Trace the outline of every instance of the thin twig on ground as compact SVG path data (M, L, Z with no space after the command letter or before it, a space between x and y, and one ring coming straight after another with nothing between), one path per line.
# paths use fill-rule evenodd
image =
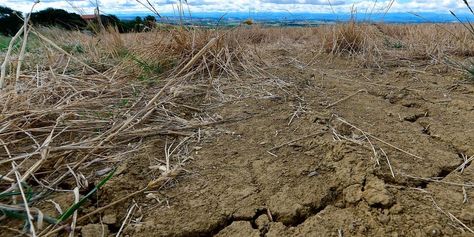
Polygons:
M271 151L277 150L278 149L284 146L289 145L295 142L308 138L316 136L320 136L326 133L327 132L322 131L320 132L319 132L311 134L295 139L288 142L286 142L280 145L275 146L268 151L272 154Z
M122 234L121 233L127 224L128 220L132 214L136 206L137 207L139 206L134 202L131 207L130 207L124 220L122 223L122 224L119 230L116 235L116 237L118 237Z
M361 89L356 92L345 97L333 103L332 103L325 107L325 109L331 108L332 107L353 97L359 94L359 93L366 92L368 91L364 89Z
M390 147L406 154L413 157L418 159L423 160L423 158L419 156L413 154L407 151L389 143L369 133L365 132L361 129L352 124L341 118L336 115L333 116L336 116L336 119L354 128L372 138Z
M473 234L474 234L474 230L473 230L461 221L458 218L448 211L444 211L437 203L432 196L429 196L431 200L432 201L434 206L441 212L445 215L452 221L458 224L463 228Z

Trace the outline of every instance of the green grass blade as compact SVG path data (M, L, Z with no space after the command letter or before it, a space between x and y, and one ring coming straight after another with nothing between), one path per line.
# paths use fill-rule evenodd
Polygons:
M31 187L27 184L23 182L21 184L25 189L25 194L28 202L30 202L31 199L35 193L33 191ZM6 193L0 194L0 200L11 198L13 196L17 196L21 195L21 192L17 191L12 191Z
M13 196L18 196L22 194L19 192L7 192L9 193L5 193L1 195L0 196L0 200L11 198ZM27 199L28 201L31 200L31 196L32 197L34 193L30 190L29 189L26 193L25 191L25 195L27 195Z
M21 220L27 220L27 213L25 212L14 211L8 210L4 210L0 209L0 213L5 216L7 217L16 219ZM42 216L43 220L50 224L56 224L57 222L57 220L51 217L47 216ZM33 217L35 221L38 221L38 216L37 214L33 214Z
M58 223L62 222L66 220L71 216L72 216L74 212L78 209L85 203L87 199L100 189L107 181L111 179L114 174L116 170L116 168L114 168L104 179L100 181L98 185L88 193L77 203L73 205L69 208L61 215L58 217L57 222Z

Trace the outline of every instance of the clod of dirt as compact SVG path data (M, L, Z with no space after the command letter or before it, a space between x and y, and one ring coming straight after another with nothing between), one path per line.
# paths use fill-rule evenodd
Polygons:
M232 218L236 220L248 220L252 219L255 214L255 209L252 207L241 207L243 208L239 208L235 211L236 212L232 214Z
M409 93L409 91L405 89L404 89L397 91L393 91L389 93L389 94L385 96L385 99L390 100L388 101L392 104L396 103L401 100L405 98Z
M379 222L383 224L388 224L390 221L390 216L386 214L381 214L378 218Z
M236 221L232 223L232 224L225 228L216 235L217 237L238 236L259 237L261 233L257 230L252 228L250 222L244 221Z
M401 105L408 108L419 108L422 106L419 103L411 101L403 101Z
M267 215L260 215L255 221L255 222L259 229L262 229L267 227L270 222L270 221Z
M292 231L288 231L292 229L290 228L288 229L287 227L280 222L273 222L269 224L269 230L266 234L265 236L268 237L275 237L286 236L290 236Z
M392 195L386 188L385 190L385 185L383 181L379 179L375 178L369 178L367 181L363 195L364 200L366 200L369 205L372 206L376 206L387 207L391 206L394 202L394 200Z
M390 210L390 214L401 214L403 212L403 208L402 205L401 205L397 203L391 207Z
M114 213L110 213L112 214L107 214L103 217L102 222L103 220L103 223L107 224L112 225L117 223L117 215Z
M109 232L109 230L107 226L106 225L98 224L88 224L90 225L83 226L81 229L81 233L82 237L91 237L104 236L108 236Z
M295 218L296 218L302 215L301 213L307 211L305 207L302 205L298 203L291 204L287 203L285 196L281 193L277 193L270 198L269 204L273 207L279 207L278 209L276 208L271 208L273 209L277 209L278 211L277 219L278 221L286 224L290 224L295 222Z
M56 203L61 207L65 207L69 205L74 202L74 196L70 193L60 193L52 195L52 196L50 200L55 202L51 202L47 201L41 203L42 210L43 214L50 216L54 216L58 214L57 208L56 208L54 203Z
M416 122L419 118L428 117L430 113L421 111L419 112L418 112L407 115L403 118L405 121L412 122Z
M345 155L350 153L354 150L349 146L345 144L347 143L343 141L344 142L339 142L335 144L331 150L326 154L326 159L332 160L334 161L338 161L342 160L345 156Z
M359 202L361 199L363 194L361 185L357 184L353 185L348 187L343 191L344 201L349 204L353 204Z

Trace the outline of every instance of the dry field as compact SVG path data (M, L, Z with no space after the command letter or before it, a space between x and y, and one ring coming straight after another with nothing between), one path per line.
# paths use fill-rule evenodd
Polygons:
M118 34L113 28L94 36L54 29L30 29L36 44L23 54L21 48L11 52L4 65L4 87L0 94L0 188L1 236L263 236L474 236L474 167L470 166L474 156L474 83L466 71L474 54L474 38L463 25L396 25L347 23L313 28L264 28L257 25L208 30L176 27L135 34Z

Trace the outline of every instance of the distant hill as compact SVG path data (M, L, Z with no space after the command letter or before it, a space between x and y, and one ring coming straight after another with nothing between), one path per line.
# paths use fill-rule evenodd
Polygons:
M183 21L196 24L215 24L219 22L223 24L230 24L250 18L260 23L267 24L291 24L304 25L305 23L310 25L319 24L328 24L347 21L352 18L349 13L300 13L278 12L255 13L233 12L227 13L194 13L184 16ZM445 23L458 22L450 13L389 13L385 14L381 13L365 13L356 15L356 20L360 22L375 22L410 24L419 23ZM182 19L180 17L172 14L163 14L162 21L178 22ZM131 20L138 16L143 16L147 14L116 14L121 20ZM466 14L458 14L462 20L474 21L474 16Z

